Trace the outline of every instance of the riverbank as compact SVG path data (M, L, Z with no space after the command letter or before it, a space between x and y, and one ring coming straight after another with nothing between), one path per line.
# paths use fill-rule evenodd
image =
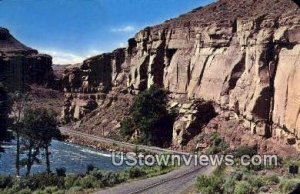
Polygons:
M109 152L123 152L128 153L126 152L134 151L134 149L129 148L125 147L121 147L113 143L94 141L92 140L80 137L77 135L68 134L68 136L66 140L67 142L83 146L86 146L100 151Z
M127 152L132 151L137 152L137 151L146 153L163 154L167 153L171 154L184 155L189 155L189 153L188 152L184 152L168 149L153 146L139 145L114 140L85 133L79 132L81 131L72 130L66 127L60 127L60 130L63 135L67 136L67 141L69 141L73 143L81 145L88 146L101 151L108 151L113 152L111 151L122 152Z

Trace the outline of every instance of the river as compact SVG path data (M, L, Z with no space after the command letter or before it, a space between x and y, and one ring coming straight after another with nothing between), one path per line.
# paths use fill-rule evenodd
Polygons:
M111 153L107 152L100 151L87 147L65 142L53 141L51 145L51 154L50 158L51 162L51 170L55 172L55 169L65 167L68 173L85 173L88 165L92 164L94 166L102 170L109 171L116 171L121 170L125 168L125 166L114 166L111 161ZM0 175L15 175L15 165L16 147L14 143L10 143L3 146L5 149L5 153L1 153L0 157ZM45 160L43 156L40 156L42 164L33 166L32 171L34 173L40 172L44 172L46 168L45 164ZM22 173L23 175L26 169L22 169ZM23 155L24 158L27 155Z

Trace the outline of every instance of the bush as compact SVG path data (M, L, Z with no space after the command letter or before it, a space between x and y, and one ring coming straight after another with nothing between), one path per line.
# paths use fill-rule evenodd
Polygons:
M259 188L265 185L265 183L264 179L260 176L250 176L249 178L248 176L248 181L251 185L253 187L258 189Z
M18 194L32 194L32 191L28 188L24 189L23 189L18 192Z
M218 135L220 134L214 133L213 133L210 139L212 141L212 145L206 152L206 154L213 155L221 152L226 150L228 147L228 146L224 140Z
M202 175L197 178L197 183L196 183L198 191L202 193L203 194L210 194L221 193L223 192L222 185L223 181L221 177L219 176L213 176L215 175L209 176Z
M40 189L36 190L33 194L50 194L45 191L45 190Z
M293 191L297 188L300 187L300 180L294 180L284 179L286 180L282 180L280 183L279 188L282 193L289 193Z
M47 193L51 193L52 194L53 193L57 193L59 191L58 187L54 186L52 187L47 187L43 190Z
M66 175L66 168L57 168L56 171L57 176L61 177L65 177Z
M86 173L88 174L92 171L96 169L94 165L93 164L89 164L88 166L87 164L87 169Z
M257 150L255 148L247 146L243 146L239 147L234 153L234 156L237 158L241 158L242 156L247 155L251 157L257 154Z
M105 173L102 179L102 183L104 186L108 186L108 187L112 186L116 184L118 184L124 181L124 179L122 179L119 173L118 173L109 172Z
M94 170L90 172L90 175L94 176L97 180L102 180L104 176L104 172L100 170Z
M67 175L65 178L65 188L67 189L71 189L69 188L80 186L80 179L82 178L77 175Z
M50 174L46 173L39 173L41 174L36 174L31 176L25 177L24 178L20 180L18 187L21 188L28 188L32 190L36 190L38 189L47 187L52 186L56 186L59 188L64 188L65 183L63 177L59 177L55 174L51 173Z
M253 170L251 171L260 171L264 169L265 167L263 164L259 165L253 165L251 162L249 166L248 164L246 167L249 171Z
M240 181L236 183L236 186L234 190L234 194L251 194L253 193L253 189L249 182L245 181Z
M215 132L216 133L213 133L210 139L213 143L213 145L218 146L220 145L223 140L220 138L219 134Z
M97 179L94 176L88 175L86 176L79 181L80 182L80 186L85 189L95 188L98 187L98 183Z
M235 181L241 181L243 177L243 173L239 171L234 171L236 172L232 172L231 175L232 179Z
M13 178L9 176L0 176L0 188L4 188L3 189L8 187L12 187L12 186L14 182Z
M234 193L235 185L236 184L234 178L233 178L229 177L231 178L226 179L225 184L224 182L223 189L225 194L230 194Z
M133 167L129 169L129 178L138 178L146 175L146 172L142 169L139 167Z
M210 155L214 155L221 152L223 150L221 148L213 145L212 147L211 145L211 147L207 149L206 154Z
M79 186L75 186L77 187L72 187L68 192L68 193L72 194L75 193L73 194L79 193L83 193L83 188Z
M267 176L263 177L263 182L264 180L265 185L275 185L279 183L280 181L277 175L270 175L272 176Z
M122 136L128 138L132 136L135 131L135 125L133 119L131 117L127 117L123 120L122 120L121 124L120 133Z

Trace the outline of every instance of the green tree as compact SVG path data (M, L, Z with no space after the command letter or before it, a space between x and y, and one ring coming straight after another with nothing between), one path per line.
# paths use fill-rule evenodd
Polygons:
M130 114L128 118L124 119L121 123L121 132L124 136L128 136L132 135L134 131L138 131L139 137L138 139L139 143L156 145L160 146L164 146L166 143L170 143L172 136L172 128L175 116L175 115L168 112L167 108L167 91L164 90L153 84L149 89L138 94L134 100L134 102L130 109Z
M123 119L121 123L121 128L120 132L122 136L127 138L128 139L133 135L136 129L135 128L135 124L132 118L131 117L127 117Z
M38 162L37 157L42 148L45 152L46 163L47 169L48 174L51 172L49 155L50 156L49 146L51 145L51 141L54 139L62 140L62 136L57 126L57 120L54 111L43 108L39 108L35 109L30 109L26 110L23 118L25 139L27 139L28 156L26 166L27 164L27 175L29 175L32 166L34 162Z
M0 83L0 143L5 140L8 140L9 138L9 134L7 130L8 128L9 122L9 118L8 116L11 110L11 102L8 94L7 91L4 86ZM0 152L5 151L1 148L1 144L0 147Z
M19 91L16 91L11 94L11 98L13 102L12 113L12 123L11 128L14 133L16 140L16 160L15 164L16 168L16 175L20 177L21 160L20 162L21 146L21 138L24 126L22 120L24 113L25 110L27 106L27 103L30 92L30 88L28 87L25 88Z

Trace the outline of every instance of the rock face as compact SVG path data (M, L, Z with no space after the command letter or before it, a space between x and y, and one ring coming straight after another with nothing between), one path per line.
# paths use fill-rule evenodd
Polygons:
M126 89L126 79L124 71L124 67L121 67L125 61L125 49L119 49L111 53L100 55L86 60L79 66L73 67L71 66L66 72L62 80L66 99L62 117L64 122L75 121L80 120L85 114L89 113L101 105L107 108L109 106L116 100L116 96L112 93L121 93L117 88L124 86ZM109 93L112 95L107 95Z
M177 104L176 107L179 111L179 115L173 126L173 146L175 146L179 147L187 144L189 140L190 140L201 132L201 128L209 122L212 118L216 116L216 113L214 108L211 102L207 102L199 100L195 100L190 102L181 104Z
M148 27L136 34L136 36L128 41L128 47L124 49L119 49L111 53L101 55L85 60L81 66L68 70L64 76L66 96L73 96L64 112L64 118L71 120L77 117L76 111L69 111L70 103L75 107L83 107L78 99L94 100L98 105L102 103L106 95L115 90L122 91L127 90L133 94L154 84L158 84L171 92L170 97L174 100L182 98L191 99L202 99L206 101L212 101L224 110L234 111L238 117L244 119L245 125L254 133L266 137L277 135L283 131L299 139L300 135L300 59L300 9L292 0L251 0L247 1L231 0L221 0L217 2L202 8L198 8L186 14L153 27ZM178 139L178 135L174 135L174 142ZM180 127L188 130L188 125ZM174 133L179 128L175 126ZM81 114L78 119L85 115Z
M47 55L38 54L38 51L30 48L24 45L17 40L11 35L7 29L0 28L0 81L3 81L7 87L11 90L19 89L24 83L31 84L36 83L34 84L44 85L52 83L54 78L53 74L52 65L52 58Z

